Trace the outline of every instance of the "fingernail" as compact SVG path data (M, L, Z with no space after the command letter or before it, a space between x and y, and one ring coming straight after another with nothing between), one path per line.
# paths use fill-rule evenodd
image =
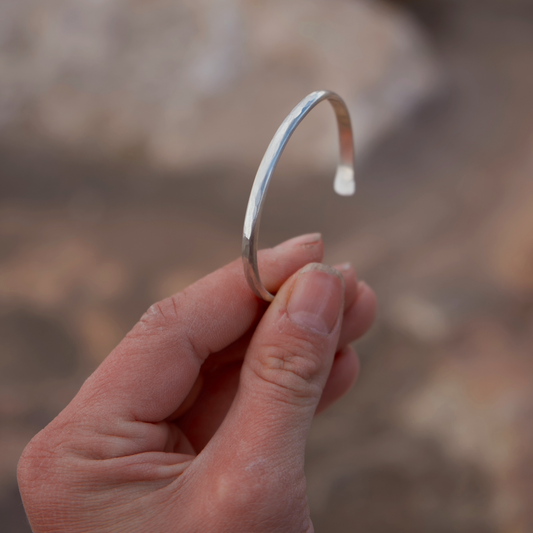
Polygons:
M368 288L369 288L369 286L366 282L362 281L359 281L357 285L357 296L359 296L362 292Z
M290 239L278 245L277 247L282 248L294 247L303 245L307 246L316 244L321 241L322 237L320 233L310 233Z
M329 334L333 329L343 306L344 290L344 282L340 273L331 267L317 263L311 263L301 270L293 287L287 309L288 316L293 323L313 330L322 334Z

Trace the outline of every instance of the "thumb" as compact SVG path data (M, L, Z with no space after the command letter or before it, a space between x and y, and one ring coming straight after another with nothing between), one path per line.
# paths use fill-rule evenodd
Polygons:
M211 442L211 453L224 456L224 462L235 471L249 470L249 464L278 465L284 473L295 468L302 473L305 444L310 425L332 365L341 327L344 296L344 282L340 273L328 266L313 263L306 266L287 281L278 293L256 329L243 364L238 392L232 407L218 433ZM226 454L230 450L231 460Z

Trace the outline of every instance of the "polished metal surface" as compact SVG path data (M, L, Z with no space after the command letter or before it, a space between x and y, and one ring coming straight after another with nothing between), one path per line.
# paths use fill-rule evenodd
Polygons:
M304 98L291 112L280 126L269 145L261 162L254 181L248 204L244 223L242 257L245 275L252 290L255 294L264 300L270 302L274 297L263 285L260 278L257 260L258 237L262 210L269 184L277 163L289 139L297 127L309 112L318 104L324 100L328 100L333 108L337 119L340 149L340 156L334 182L334 190L338 195L349 196L355 193L353 137L349 112L343 100L336 93L329 91L316 91Z

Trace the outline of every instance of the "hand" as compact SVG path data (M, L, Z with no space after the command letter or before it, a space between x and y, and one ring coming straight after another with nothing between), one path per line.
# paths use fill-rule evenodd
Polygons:
M240 259L193 284L182 292L153 305L121 343L94 372L65 410L30 442L19 461L19 486L34 533L139 532L161 533L218 532L312 532L303 467L305 443L313 415L333 403L350 388L358 373L358 359L348 343L361 336L371 325L375 311L375 297L368 285L357 283L354 271L348 264L335 270L320 264L324 249L319 235L305 235L258 254L266 289L277 294L270 306L255 297L245 282Z

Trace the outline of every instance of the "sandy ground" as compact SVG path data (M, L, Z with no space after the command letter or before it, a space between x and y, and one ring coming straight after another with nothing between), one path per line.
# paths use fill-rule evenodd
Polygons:
M380 146L360 167L358 193L354 199L335 198L327 176L285 176L282 168L272 188L261 228L265 246L302 232L322 230L327 246L327 261L353 261L361 277L376 288L381 308L377 325L358 346L363 364L359 384L339 404L316 419L308 447L309 498L318 532L413 533L519 533L533 530L530 496L533 392L533 185L533 5L519 2L465 2L420 9L447 75L441 94ZM29 532L15 482L15 464L26 442L67 404L83 381L153 301L180 289L239 255L244 210L255 169L207 168L192 176L171 177L140 166L134 161L113 163L89 160L79 154L59 154L45 146L3 139L0 145L0 527L3 533Z

